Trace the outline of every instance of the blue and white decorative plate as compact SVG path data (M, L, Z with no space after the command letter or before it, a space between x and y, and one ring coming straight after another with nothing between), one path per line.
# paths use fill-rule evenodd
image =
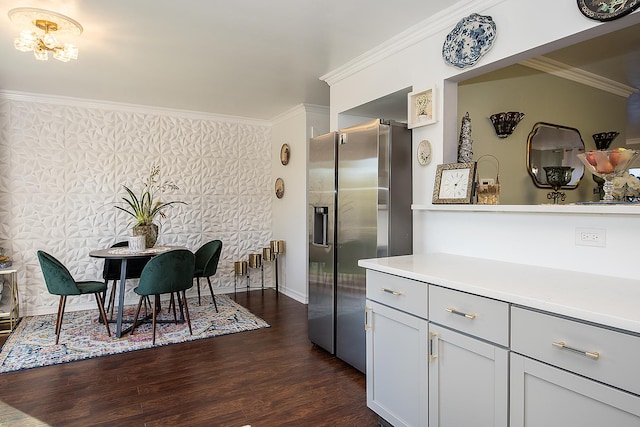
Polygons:
M460 20L455 27L447 36L443 46L442 53L444 61L448 64L459 68L463 68L475 64L481 56L485 54L493 45L496 35L496 25L490 16L485 16L474 13Z

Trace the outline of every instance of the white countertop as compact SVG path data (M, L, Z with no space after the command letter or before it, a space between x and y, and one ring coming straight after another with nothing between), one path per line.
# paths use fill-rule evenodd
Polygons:
M436 253L360 260L358 265L365 268L416 280L520 305L555 313L591 322L640 334L640 280L635 280L520 264L446 254Z

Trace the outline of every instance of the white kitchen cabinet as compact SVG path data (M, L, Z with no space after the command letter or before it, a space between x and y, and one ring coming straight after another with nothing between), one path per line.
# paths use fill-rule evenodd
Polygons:
M534 360L512 352L510 371L510 398L511 404L510 427L566 427L570 426L591 427L613 426L618 427L640 427L640 397Z
M508 423L508 350L431 323L429 327L430 342L429 365L429 426L455 427L468 425L506 427Z
M427 321L423 319L367 299L366 306L367 390L367 406L395 427L408 426L427 426L428 419L427 372Z

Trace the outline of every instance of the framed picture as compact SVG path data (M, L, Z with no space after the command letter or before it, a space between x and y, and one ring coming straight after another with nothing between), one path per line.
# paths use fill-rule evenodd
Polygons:
M474 187L476 168L476 162L469 162L465 163L442 164L437 166L433 197L433 204L471 204L474 191Z
M432 87L422 91L412 92L408 94L408 119L407 126L409 129L434 123L437 121L436 110L436 94L435 87Z
M593 0L577 0L578 6L583 15L591 19L602 21L609 21L617 19L630 13L640 6L640 0L628 0L624 1L616 0L601 0L597 1Z

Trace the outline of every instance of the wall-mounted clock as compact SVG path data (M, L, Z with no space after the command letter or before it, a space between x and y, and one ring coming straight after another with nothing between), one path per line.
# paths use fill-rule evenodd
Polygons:
M444 164L437 166L433 197L433 203L446 204L470 204L472 201L476 167L476 162L468 162L464 163Z
M285 144L282 145L280 153L280 158L282 165L287 165L289 161L290 155L290 149L289 145L285 143Z
M418 161L420 165L425 166L429 164L431 160L432 151L430 142L427 140L422 140L419 144L417 150L417 155Z

